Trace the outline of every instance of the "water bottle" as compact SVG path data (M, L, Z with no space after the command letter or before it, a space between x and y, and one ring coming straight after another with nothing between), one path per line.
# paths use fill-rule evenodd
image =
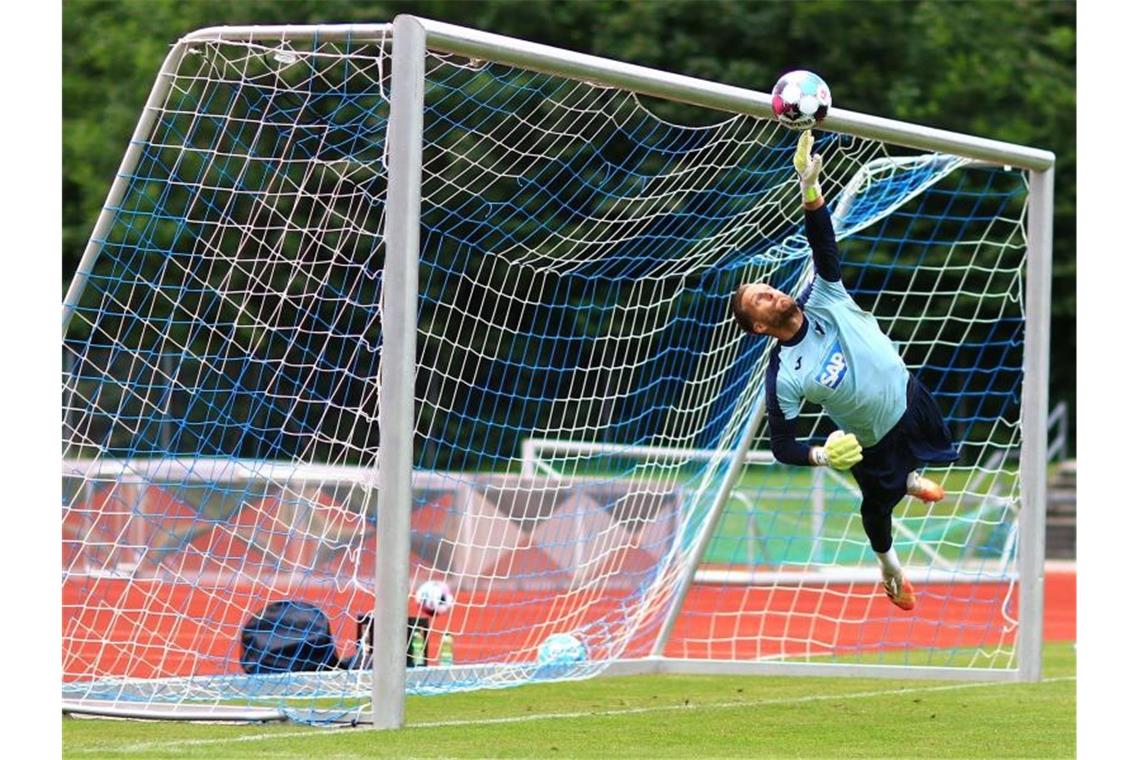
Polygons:
M425 638L419 627L414 627L411 640L411 648L413 667L420 667L425 665Z
M454 640L450 633L445 632L442 637L439 646L439 652L438 659L439 665L446 667L452 665L454 661Z

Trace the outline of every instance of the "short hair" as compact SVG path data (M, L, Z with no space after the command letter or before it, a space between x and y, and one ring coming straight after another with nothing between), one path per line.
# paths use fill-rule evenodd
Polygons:
M751 334L754 333L753 324L744 312L742 303L744 291L748 283L739 286L733 294L730 301L731 310L739 327L744 331Z

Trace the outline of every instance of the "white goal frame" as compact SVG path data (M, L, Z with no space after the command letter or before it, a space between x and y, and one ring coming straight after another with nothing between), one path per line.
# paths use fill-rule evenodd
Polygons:
M385 237L382 394L384 421L375 478L384 485L386 509L380 511L377 534L386 540L377 562L376 583L377 620L375 650L371 724L379 729L403 726L406 681L403 608L406 602L412 495L414 400L425 60L428 51L466 56L718 110L771 119L771 99L767 93L674 74L402 14L392 24L217 27L190 33L172 47L154 86L63 304L64 336L136 163L142 146L183 57L204 40L274 41L321 38L389 43L393 46L391 103L387 153L390 158ZM949 152L984 163L1029 171L1026 317L1020 470L1023 504L1018 525L1019 628L1016 669L988 671L941 667L679 660L662 657L661 639L653 657L612 663L606 672L616 674L659 672L842 675L1036 682L1041 678L1043 610L1046 431L1054 163L1052 152L920 126L835 108L828 114L826 130L924 150ZM707 544L765 413L762 401L753 407L741 444L733 453L727 478L718 486L712 514L690 555L698 558ZM678 594L672 605L679 611L685 595ZM696 566L695 561L683 587L687 590Z

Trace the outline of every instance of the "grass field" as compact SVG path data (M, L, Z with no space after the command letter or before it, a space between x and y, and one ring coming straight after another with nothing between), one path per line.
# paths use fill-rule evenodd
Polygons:
M340 758L371 757L1029 757L1073 757L1076 752L1076 661L1072 643L1051 643L1046 646L1043 682L1030 684L961 683L841 678L792 678L725 676L644 676L596 679L584 682L525 686L507 690L408 699L406 729L376 733L365 729L326 729L289 725L205 725L64 718L64 757Z

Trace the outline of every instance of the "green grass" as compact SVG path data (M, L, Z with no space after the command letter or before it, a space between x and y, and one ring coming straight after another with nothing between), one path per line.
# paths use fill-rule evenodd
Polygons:
M363 729L325 729L291 725L207 725L64 718L63 727L64 757L231 758L259 757L338 758L373 757L896 757L1074 757L1076 752L1075 653L1071 643L1047 644L1043 682L1030 684L988 684L841 678L793 678L726 676L646 676L596 679L575 683L532 685L505 690L408 699L406 729L379 733Z
M872 565L876 564L861 525L859 513L860 498L851 475L828 476L824 482L824 512L817 527L812 497L813 479L817 473L809 468L754 466L746 468L726 504L718 526L703 556L706 563L733 565L747 564L766 565ZM904 562L909 562L910 552L917 550L915 537L936 550L945 562L995 558L1002 552L1013 513L995 501L984 505L976 500L962 500L952 495L965 489L972 473L961 469L935 469L933 473L952 496L939 504L929 505L907 498L893 512L900 530L896 535L896 544ZM1012 491L1012 472L991 473L972 485L970 490L1007 494Z

